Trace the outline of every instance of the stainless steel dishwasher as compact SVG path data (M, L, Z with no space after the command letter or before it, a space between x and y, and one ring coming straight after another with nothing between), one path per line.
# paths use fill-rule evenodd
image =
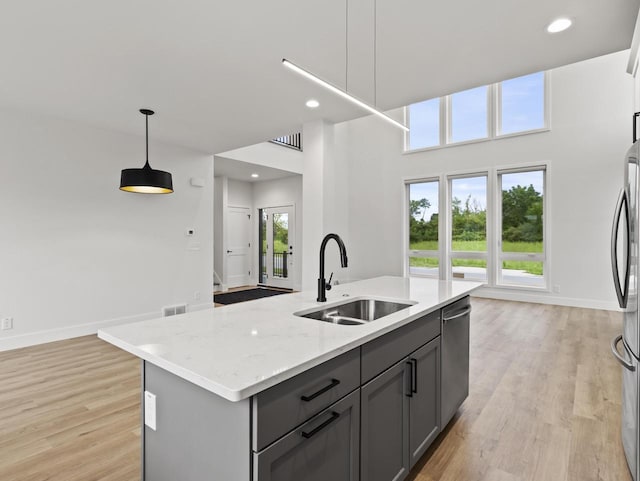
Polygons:
M470 329L470 314L471 310L470 297L468 296L444 308L442 315L442 344L441 407L441 430L447 425L469 393L469 351Z

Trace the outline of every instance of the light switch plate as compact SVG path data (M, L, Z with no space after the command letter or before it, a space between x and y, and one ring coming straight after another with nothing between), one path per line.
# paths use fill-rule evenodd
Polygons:
M144 419L145 425L154 430L156 430L156 395L148 391L144 391Z

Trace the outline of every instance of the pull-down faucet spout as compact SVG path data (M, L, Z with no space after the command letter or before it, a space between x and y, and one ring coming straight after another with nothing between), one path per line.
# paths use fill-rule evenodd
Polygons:
M344 244L341 238L337 234L331 233L325 236L321 244L320 251L319 273L318 284L318 291L317 302L326 302L326 291L331 289L330 281L327 283L324 277L325 273L325 251L327 243L330 239L334 239L337 243L339 248L341 264L342 268L346 268L348 264L347 252Z

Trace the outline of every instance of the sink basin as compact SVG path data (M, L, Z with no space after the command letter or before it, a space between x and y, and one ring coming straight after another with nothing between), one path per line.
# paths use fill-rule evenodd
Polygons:
M361 325L389 315L406 308L410 307L415 302L404 302L390 301L368 298L349 301L338 305L329 306L319 309L294 313L297 316L343 325Z

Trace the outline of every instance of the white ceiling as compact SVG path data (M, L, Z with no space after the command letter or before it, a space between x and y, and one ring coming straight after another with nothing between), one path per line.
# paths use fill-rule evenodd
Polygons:
M91 1L83 0L3 0L0 21L0 108L15 108L81 121L92 125L143 135L144 122L137 110L143 106L157 111L150 123L151 137L212 153L249 145L297 130L303 122L321 118L336 122L361 116L365 113L326 93L281 66L283 56L344 88L346 72L345 0L302 1L298 0L186 0ZM629 48L640 0L463 0L459 1L377 0L375 63L373 0L349 0L348 91L385 109L424 99ZM571 16L576 24L571 30L552 36L545 32L546 23L559 15ZM312 111L303 105L311 96L321 101L321 107Z
M216 177L221 176L225 176L231 179L247 182L257 182L282 178L300 174L298 174L283 170L246 162L236 160L216 155L214 163L214 174ZM254 173L259 174L258 179L250 176Z

